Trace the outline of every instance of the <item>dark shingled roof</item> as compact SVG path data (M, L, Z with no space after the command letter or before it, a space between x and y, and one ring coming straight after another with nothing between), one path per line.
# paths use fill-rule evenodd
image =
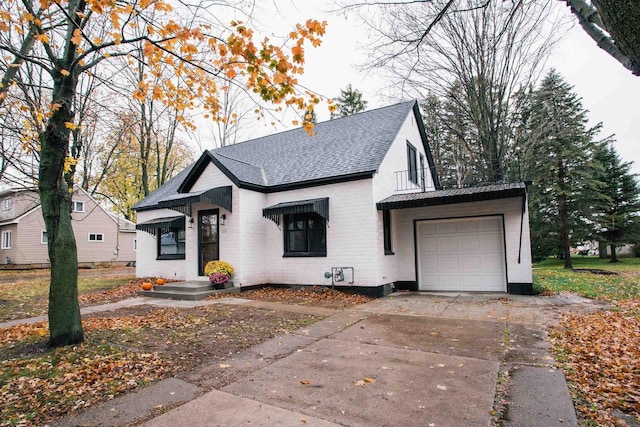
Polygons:
M368 177L375 173L408 115L413 111L418 115L417 102L413 100L316 124L314 128L315 135L309 136L304 129L299 128L204 152L201 158L133 207L137 210L154 208L160 201L177 193L189 192L192 186L209 163L213 162L239 187L268 192Z
M440 190L423 192L400 194L393 195L377 203L377 210L399 209L460 203L509 198L522 196L526 194L526 184L523 182L515 183L495 184L473 187Z

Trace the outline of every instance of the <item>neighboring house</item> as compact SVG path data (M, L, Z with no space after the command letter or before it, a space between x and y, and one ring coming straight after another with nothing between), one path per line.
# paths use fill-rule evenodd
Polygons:
M439 186L417 102L410 101L316 124L313 137L300 128L205 152L200 159L134 206L138 220L137 275L190 280L206 280L202 269L209 260L224 259L235 267L234 286L246 287L265 285L334 285L377 296L399 289L442 291L488 291L527 293L533 288L526 186L523 182L443 191Z
M135 261L136 232L134 223L123 218L119 218L103 209L84 189L75 186L72 198L72 223L78 251L78 261L80 265L88 265L100 263L121 264L131 263ZM49 263L46 232L37 189L14 189L0 193L0 264L7 264L21 266L48 267Z

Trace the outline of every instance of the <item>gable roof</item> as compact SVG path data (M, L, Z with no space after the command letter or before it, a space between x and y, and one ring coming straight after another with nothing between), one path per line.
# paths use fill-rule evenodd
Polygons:
M33 188L13 189L0 193L0 198L4 195L32 192L38 196L37 200L34 199L35 204L23 212L19 213L17 216L0 221L0 226L12 224L17 224L24 218L41 209L41 205L37 188ZM135 223L108 211L97 202L94 197L89 194L86 190L77 184L74 184L73 188L73 192L83 192L87 198L93 202L101 210L107 214L114 223L118 225L120 231L124 231L132 229L135 230Z
M417 102L412 100L315 124L313 136L309 136L304 129L299 128L208 151L202 154L201 158L133 207L137 210L155 208L160 201L177 193L188 193L209 164L214 163L236 186L266 193L373 177L407 117L413 113L416 117L429 163L433 167L433 162L426 140Z

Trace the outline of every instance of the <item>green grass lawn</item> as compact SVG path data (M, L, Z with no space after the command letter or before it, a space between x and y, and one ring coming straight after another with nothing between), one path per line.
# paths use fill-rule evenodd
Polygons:
M617 275L604 275L563 269L564 261L557 259L549 259L533 265L534 284L534 290L538 292L553 292L570 291L589 298L595 298L618 301L640 297L640 258L622 258L620 263L610 263L608 259L602 259L595 257L588 257L576 256L572 258L574 270L587 269L604 270L617 273Z
M46 311L49 288L49 277L41 271L26 278L22 276L14 281L6 280L11 275L3 274L6 283L0 284L0 321L4 321L35 316L44 314ZM89 277L81 277L78 281L79 295L98 291L112 289L125 284L134 279L133 275L123 272L123 276Z

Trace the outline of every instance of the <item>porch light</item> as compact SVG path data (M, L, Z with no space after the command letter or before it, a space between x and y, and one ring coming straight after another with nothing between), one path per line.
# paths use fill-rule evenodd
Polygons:
M220 218L220 225L224 225L225 223L226 218L226 214L222 214Z
M188 222L188 228L193 228L194 220L194 219L195 218L191 217Z

